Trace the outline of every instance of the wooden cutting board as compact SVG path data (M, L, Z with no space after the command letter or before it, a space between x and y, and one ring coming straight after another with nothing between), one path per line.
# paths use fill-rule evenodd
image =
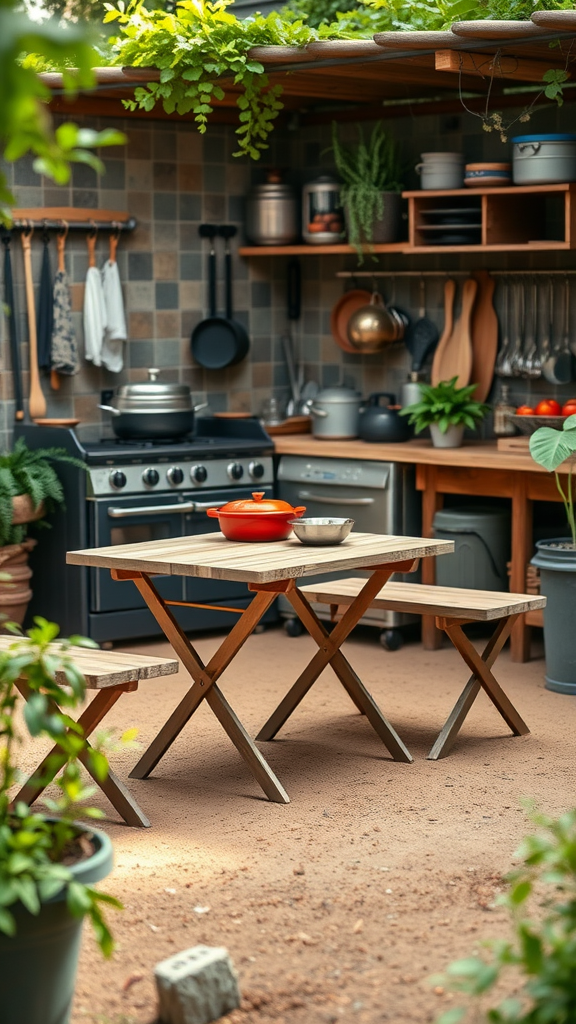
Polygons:
M476 401L484 402L490 391L494 375L494 370L498 349L499 324L493 301L495 282L488 271L480 270L472 275L478 286L477 294L472 316L471 330L472 346L472 365L470 382L476 382L477 386L473 396Z
M462 294L462 306L460 316L454 325L449 337L445 337L446 333L446 328L436 350L432 368L432 383L436 384L456 377L456 387L464 387L469 383L472 369L471 317L477 290L477 282L472 278L468 278L464 284ZM445 303L448 285L447 281L445 289Z
M455 283L452 279L448 279L445 284L444 291L444 324L442 333L435 351L431 371L431 384L436 385L443 379L440 375L442 362L446 346L451 336L453 328L453 320L454 300L456 291L456 287Z

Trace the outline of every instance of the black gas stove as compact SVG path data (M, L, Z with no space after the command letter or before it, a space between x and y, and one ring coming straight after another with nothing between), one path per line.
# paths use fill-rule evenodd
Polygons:
M202 418L197 418L194 436L171 441L104 439L83 443L72 429L18 424L15 436L23 436L30 448L59 446L85 463L86 471L63 463L56 467L65 491L66 510L52 516L53 530L44 532L31 560L34 576L30 615L40 614L59 623L63 634L82 633L100 642L138 638L158 634L158 626L131 582L114 582L107 571L65 565L66 550L197 535L219 529L216 521L207 517L206 510L236 498L248 497L253 490L273 494L273 443L257 419ZM230 626L236 619L233 609L246 607L251 597L243 584L175 577L158 578L157 587L166 598L199 606L173 609L183 629L191 631Z

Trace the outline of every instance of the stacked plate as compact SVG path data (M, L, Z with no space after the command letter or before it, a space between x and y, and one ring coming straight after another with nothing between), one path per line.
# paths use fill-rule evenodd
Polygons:
M466 187L474 188L485 187L507 186L512 184L512 168L510 163L475 163L467 164L465 168L465 178L464 183Z
M479 205L469 206L442 207L423 209L419 212L426 223L419 224L418 229L425 237L425 244L436 245L464 245L481 244L481 209Z

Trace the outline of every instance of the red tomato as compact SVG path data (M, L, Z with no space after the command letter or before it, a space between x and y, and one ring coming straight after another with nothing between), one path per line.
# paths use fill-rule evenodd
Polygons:
M527 405L522 405L516 409L516 415L535 415L535 409Z
M538 403L535 410L537 416L557 416L561 415L561 407L559 403L551 398L547 400L543 400Z
M564 405L562 409L562 415L566 417L567 416L576 414L576 399L569 399Z

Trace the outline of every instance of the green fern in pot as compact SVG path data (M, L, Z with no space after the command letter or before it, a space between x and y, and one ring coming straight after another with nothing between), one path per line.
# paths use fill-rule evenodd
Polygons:
M356 248L361 263L363 259L362 246L396 241L399 232L401 208L402 172L396 143L386 134L382 122L376 123L367 142L362 127L358 128L359 142L355 145L345 145L340 141L337 124L332 122L332 151L337 171L342 181L341 197L346 216L349 242Z

